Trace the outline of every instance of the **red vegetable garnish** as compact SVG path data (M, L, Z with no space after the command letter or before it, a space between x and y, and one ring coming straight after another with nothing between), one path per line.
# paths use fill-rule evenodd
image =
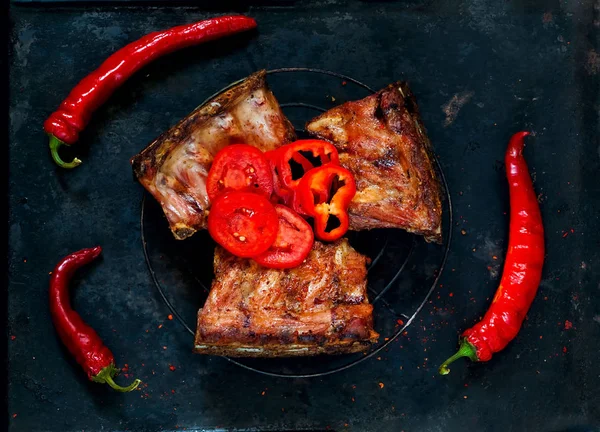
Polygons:
M315 237L325 241L333 241L342 237L347 231L349 224L347 209L356 192L356 187L353 175L347 170L337 165L329 164L324 166L310 170L307 174L303 176L297 191L302 208L314 219Z
M263 253L272 245L276 238L278 230L278 216L273 206L268 199L261 195L247 192L231 191L218 195L212 204L208 218L208 230L214 240L231 253L240 257L252 257Z
M55 162L63 168L73 168L80 164L80 160L76 158L71 162L64 162L58 154L58 148L65 144L72 145L77 141L80 133L88 123L93 112L102 105L119 86L137 71L157 58L180 49L255 28L257 24L255 20L245 16L238 15L234 16L222 16L149 34L125 46L106 59L99 68L87 76L77 85L54 113L44 122L44 130L49 134L51 154Z
M314 242L314 237L312 228L304 219L291 209L282 205L274 205L279 218L279 227L275 241L266 252L253 258L256 262L265 267L282 269L295 267L302 263L311 250Z
M270 164L264 154L258 149L249 145L242 144L228 145L216 154L208 174L206 187L209 199L214 200L220 193L235 190L258 193L269 198L273 191L273 176Z
M50 281L49 297L51 317L60 338L79 364L83 367L90 380L100 383L106 383L112 388L121 392L128 392L137 388L141 381L137 378L130 386L122 387L113 382L113 377L120 371L115 367L113 354L102 342L97 333L81 319L80 315L71 308L69 297L69 284L70 280L77 269L91 262L101 254L101 246L84 249L67 256L59 262L52 273Z
M488 311L480 322L461 334L459 351L443 363L439 370L440 374L445 375L449 373L448 365L459 358L467 357L474 361L489 361L493 354L505 348L511 340L515 338L535 297L541 278L545 252L544 243L544 231L537 197L533 187L526 162L522 154L524 144L523 139L529 132L518 132L511 138L505 155L506 173L509 182L510 204L510 221L508 250L499 287Z
M292 201L293 193L282 185L279 174L279 171L277 166L278 154L278 149L264 152L265 156L269 162L272 171L273 183L273 192L272 201L275 203L279 203L287 205L291 205Z
M312 139L308 140L299 140L281 147L275 152L276 165L282 187L293 192L297 189L301 179L309 170L330 163L339 164L339 157L336 149L331 143L321 140Z

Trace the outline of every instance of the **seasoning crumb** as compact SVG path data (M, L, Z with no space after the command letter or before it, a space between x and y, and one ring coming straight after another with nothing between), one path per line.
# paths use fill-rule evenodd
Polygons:
M171 314L169 314L168 317L169 320L173 320L173 315Z
M163 346L163 350L167 350L167 346Z
M263 396L267 393L264 391L263 391L261 392L261 396Z
M464 394L463 398L466 399L469 397L465 395Z
M463 236L467 234L466 230L465 229L461 229L461 233Z
M564 328L565 330L569 330L573 328L572 322L571 322L568 320L566 320L564 324Z
M332 96L331 99L332 102L335 102L336 101L335 97Z
M16 336L15 335L11 335L10 337L12 341L16 340Z
M381 390L382 389L384 388L384 383L383 382L379 382L379 384L378 384Z
M173 365L169 365L169 369L172 371L175 371L176 369L177 368Z

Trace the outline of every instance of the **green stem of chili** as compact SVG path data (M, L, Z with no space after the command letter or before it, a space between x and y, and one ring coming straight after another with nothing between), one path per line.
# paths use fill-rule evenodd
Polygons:
M51 153L53 159L57 165L63 168L70 169L74 168L81 164L81 160L75 157L71 162L67 162L63 161L58 152L58 150L61 146L66 145L65 143L54 136L49 134L50 138L49 145Z
M479 360L476 353L476 349L466 338L462 338L460 342L459 350L455 354L449 358L439 367L438 372L442 375L447 375L451 370L447 367L456 360L463 357L467 357L475 362Z

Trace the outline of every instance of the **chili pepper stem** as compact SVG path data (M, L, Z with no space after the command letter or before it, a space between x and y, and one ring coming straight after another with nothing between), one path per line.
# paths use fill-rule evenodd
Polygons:
M52 157L55 163L62 168L71 169L76 167L81 164L81 160L75 157L71 162L67 162L63 161L58 152L58 149L62 146L66 144L53 135L49 135L50 138L49 145Z
M123 387L119 385L114 382L113 377L119 370L112 364L102 369L96 376L92 377L92 381L99 383L105 383L115 390L121 392L129 392L137 388L141 382L141 380L137 379L127 387Z
M460 343L459 349L454 355L449 358L439 367L438 372L442 375L447 375L451 370L447 367L456 360L463 357L467 357L475 362L479 360L478 359L475 347L465 338L461 338Z

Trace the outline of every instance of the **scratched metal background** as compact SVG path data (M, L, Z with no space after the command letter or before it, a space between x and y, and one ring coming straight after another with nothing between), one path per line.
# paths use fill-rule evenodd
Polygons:
M227 1L203 10L202 5L161 7L111 4L46 6L14 2L10 11L10 55L8 315L8 419L10 431L63 431L248 430L423 431L593 431L600 425L600 229L600 120L600 3L596 1L340 1L264 1L243 8ZM446 270L430 302L404 336L380 357L340 373L317 379L277 379L246 371L220 358L192 355L190 337L173 321L150 280L140 245L139 212L142 188L133 181L128 159L217 89L257 69L307 65L345 73L378 88L394 80L408 79L418 99L426 126L447 177L454 204L454 239ZM485 310L496 287L507 243L508 203L502 160L507 138L521 128L534 131L525 152L539 193L546 229L547 259L541 288L517 340L486 365L456 364L448 377L436 376L436 368L456 347L457 332L473 324ZM128 82L96 114L81 139L82 167L70 172L57 170L49 158L42 123L81 78L119 47L148 32L230 11L246 12L258 20L260 30L253 35L180 52L153 63ZM103 258L75 279L74 305L114 351L118 363L146 384L141 390L123 396L88 381L56 338L47 307L48 273L63 254L95 244L104 246Z

